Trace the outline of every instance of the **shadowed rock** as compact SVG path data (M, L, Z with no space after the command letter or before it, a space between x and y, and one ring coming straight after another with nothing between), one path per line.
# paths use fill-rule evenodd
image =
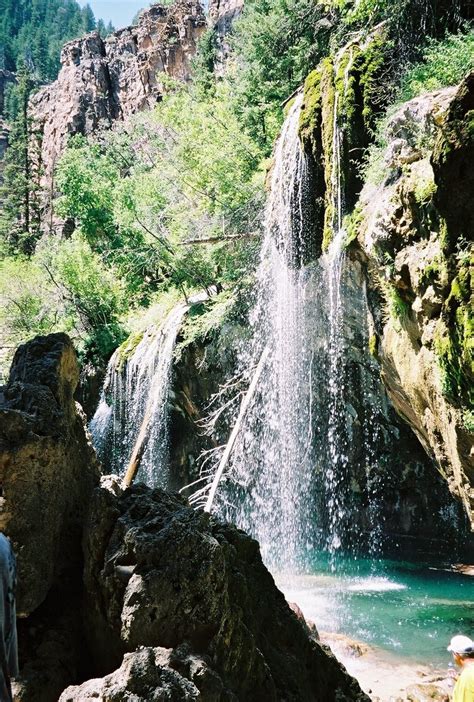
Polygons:
M40 605L61 572L72 567L79 567L82 559L80 547L84 514L91 493L99 479L98 463L85 430L82 411L73 398L79 376L77 358L70 339L64 334L54 334L44 337L39 337L19 347L13 361L8 384L0 390L0 482L2 494L0 502L0 528L12 539L18 558L18 613L27 616Z
M102 488L95 492L86 529L85 546L86 563L85 584L92 655L101 673L120 667L124 653L134 651L140 646L176 649L186 643L194 654L206 658L206 664L222 683L222 691L211 696L202 688L200 677L192 678L203 700L278 700L322 700L366 700L357 683L347 675L332 655L311 638L278 589L262 562L257 542L233 526L220 523L203 513L191 510L184 499L138 485L117 497Z

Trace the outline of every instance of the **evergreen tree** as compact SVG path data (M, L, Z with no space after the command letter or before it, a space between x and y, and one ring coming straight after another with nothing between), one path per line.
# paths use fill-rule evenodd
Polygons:
M0 239L1 253L32 255L39 233L39 209L37 199L37 186L39 178L38 164L34 163L32 156L32 143L30 131L30 120L28 114L28 101L34 84L32 78L31 72L26 64L21 64L18 71L18 83L16 87L16 117L12 123L9 138L9 147L6 154L2 185L0 189Z
M40 82L47 82L55 79L60 67L60 52L64 43L74 38L96 29L97 25L94 15L89 5L81 8L76 0L0 0L0 67L12 71L16 71L20 62L27 60L32 62L35 78ZM110 25L105 28L103 21L101 28L105 35L114 30Z

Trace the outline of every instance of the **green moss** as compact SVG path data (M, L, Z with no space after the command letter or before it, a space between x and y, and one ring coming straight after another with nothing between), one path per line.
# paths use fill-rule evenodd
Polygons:
M439 281L441 276L441 267L439 259L435 258L433 261L424 268L420 276L420 286L424 288L428 287L430 285Z
M142 340L144 335L144 331L139 331L141 332L136 332L130 335L123 344L119 347L118 352L118 365L117 363L118 370L121 370L128 361L131 358L137 347Z
M376 334L372 334L369 338L369 344L368 342L369 352L372 357L376 358L378 355L378 338Z
M437 187L434 181L433 177L423 179L417 179L414 190L414 194L416 202L420 205L423 205L431 201L436 191Z
M380 284L381 289L386 305L386 316L390 319L398 323L404 322L408 319L410 312L410 303L403 298L397 287L387 280L381 279Z
M460 258L461 262L457 268L457 273L451 283L450 292L443 308L442 319L438 326L435 341L435 349L442 375L442 382L443 392L449 401L456 405L472 410L474 402L474 320L472 300L472 260Z
M302 108L300 113L299 126L299 131L300 137L304 146L307 151L314 151L315 136L321 127L321 89L322 65L309 74L306 79L304 86L304 95Z
M359 65L354 66L360 71L360 85L362 90L363 102L362 114L364 119L364 123L367 131L373 134L377 120L380 116L383 100L380 99L384 89L382 78L386 63L387 55L392 49L392 45L387 39L386 32L382 32L374 36L373 40L370 42L360 56Z
M221 328L224 323L230 316L236 305L236 301L235 292L226 289L225 291L205 302L198 304L192 306L185 319L181 331L181 340L175 350L175 359L179 360L184 350L192 344L198 342L204 342L207 340Z
M352 242L356 240L360 232L362 224L364 220L362 205L358 204L352 213L344 218L344 227L346 232L346 236L344 244L344 248L348 248Z

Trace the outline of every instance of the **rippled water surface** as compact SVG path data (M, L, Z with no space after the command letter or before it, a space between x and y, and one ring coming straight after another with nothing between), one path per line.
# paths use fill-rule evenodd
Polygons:
M452 636L461 633L474 637L474 578L448 571L445 566L431 566L389 561L360 561L340 564L335 574L323 563L315 563L313 573L305 575L276 577L277 582L289 601L296 602L307 617L316 623L319 630L340 633L381 648L406 660L445 668L452 660L446 648Z

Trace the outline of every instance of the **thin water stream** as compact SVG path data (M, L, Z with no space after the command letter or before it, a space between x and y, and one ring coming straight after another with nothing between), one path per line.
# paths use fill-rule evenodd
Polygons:
M173 357L177 335L184 317L189 308L188 304L182 303L175 306L160 326L153 326L148 330L129 358L123 358L119 348L110 360L99 406L91 423L90 428L95 448L107 471L122 475L126 469L144 422L148 425L147 442L140 465L138 479L153 487L166 487L168 483L169 446L168 441L168 405Z

